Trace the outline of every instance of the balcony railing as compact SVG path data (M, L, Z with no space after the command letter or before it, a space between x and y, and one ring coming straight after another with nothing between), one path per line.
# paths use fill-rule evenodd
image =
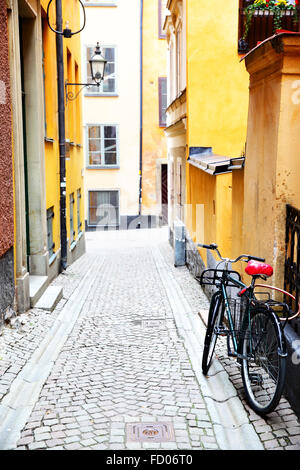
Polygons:
M275 34L274 15L273 11L265 9L256 9L253 15L247 36L244 39L245 31L245 21L246 17L244 9L252 2L245 0L240 2L239 15L239 42L238 47L239 53L246 53L254 47L260 42ZM300 31L299 26L299 21L294 19L300 19L300 8L297 6L297 16L295 16L293 10L285 9L281 9L281 29L296 32Z

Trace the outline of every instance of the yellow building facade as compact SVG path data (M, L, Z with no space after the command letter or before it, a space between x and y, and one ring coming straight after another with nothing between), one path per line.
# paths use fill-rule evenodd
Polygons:
M60 169L58 119L56 34L48 27L47 16L48 0L7 0L10 59L10 74L14 160L15 243L15 257L16 311L23 312L35 305L47 288L50 282L61 271ZM65 102L66 136L70 150L66 157L66 220L68 244L67 256L69 264L84 252L83 197L82 159L81 118L81 100L72 102L72 106ZM70 39L63 39L65 81L80 81L81 59L80 36L74 36ZM63 20L68 20L71 30L79 29L80 21L80 9L78 0L64 0L63 5ZM49 14L50 26L55 29L56 17L54 0L50 5Z
M233 238L241 216L232 214L232 205L233 197L241 199L241 176L236 176L242 172L245 147L248 106L248 80L247 73L238 53L239 1L230 0L222 10L217 2L200 2L196 0L169 0L167 4L169 11L165 24L169 47L169 78L170 76L167 137L169 158L173 161L169 223L171 241L175 223L179 220L185 224L187 240L187 261L194 270L197 256L196 243L217 243L225 256L230 256L237 251ZM215 259L207 260L205 250L200 250L201 260L206 264L213 264Z
M57 88L57 81L52 79L57 74L56 53L56 36L48 27L46 15L49 0L41 0L42 16L43 52L45 100L45 145L46 205L48 229L52 229L52 235L48 236L48 246L50 265L54 276L59 269L60 235L60 176ZM76 259L84 250L84 242L82 238L84 231L84 210L83 161L82 112L82 102L79 95L75 100L66 98L68 93L73 93L75 97L79 90L78 86L68 85L65 89L65 126L66 148L66 224L67 230L68 264ZM63 39L64 75L65 83L81 83L81 34ZM74 31L78 31L81 26L81 14L79 1L73 0L64 0L62 4L62 16L64 20L69 22L69 27ZM49 11L49 18L51 25L55 30L55 5Z
M166 39L163 29L163 19L165 15L166 0L160 0L154 1L144 0L143 11L143 90L143 125L142 148L142 214L156 217L161 223L165 223L167 216L167 147L164 132L166 125L166 118L165 114L167 94L167 64Z

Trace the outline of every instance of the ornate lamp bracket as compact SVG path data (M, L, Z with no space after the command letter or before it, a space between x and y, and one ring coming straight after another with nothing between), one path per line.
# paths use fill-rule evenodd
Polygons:
M83 90L83 89L88 88L92 86L96 86L99 87L100 85L100 83L68 83L66 80L65 85L65 89L66 103L68 103L68 101L72 101L76 100L76 99ZM75 93L72 91L68 91L68 86L81 86L81 89L76 93Z

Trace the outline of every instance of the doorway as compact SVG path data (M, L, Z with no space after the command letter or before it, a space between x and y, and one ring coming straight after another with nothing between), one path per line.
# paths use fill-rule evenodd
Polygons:
M167 225L168 223L168 165L166 164L162 164L161 167L161 219L162 225Z

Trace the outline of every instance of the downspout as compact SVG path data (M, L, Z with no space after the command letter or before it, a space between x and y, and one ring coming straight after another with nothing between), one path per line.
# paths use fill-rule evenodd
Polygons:
M60 172L60 225L61 257L60 270L62 271L66 269L67 265L67 242L66 219L66 175L65 152L65 96L64 73L63 41L63 36L57 33L56 38L57 64L58 102L58 115L59 137L59 150ZM62 11L62 5L61 0L56 0L56 28L59 32L63 30Z
M140 145L139 154L140 152L139 161L139 218L141 217L142 211L142 181L143 159L143 0L141 0L140 7ZM141 219L140 224L141 226Z

